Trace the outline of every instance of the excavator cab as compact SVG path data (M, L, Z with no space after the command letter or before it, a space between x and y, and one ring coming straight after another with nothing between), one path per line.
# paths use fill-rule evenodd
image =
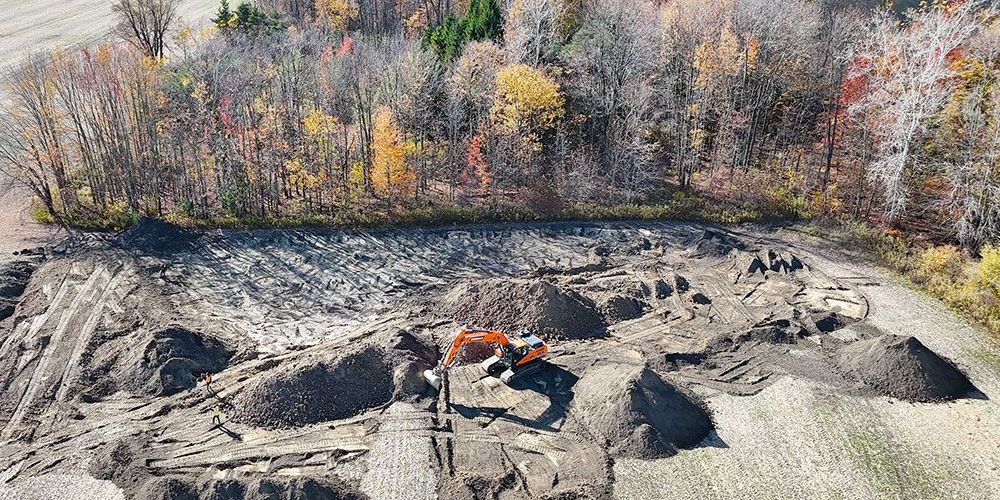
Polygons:
M496 347L494 355L479 364L485 372L493 376L497 376L508 385L541 367L541 361L548 352L548 344L527 330L521 330L516 336L510 337L501 332L489 330L469 330L463 329L457 334L450 347L436 368L424 372L425 380L436 389L440 389L441 379L444 372L452 366L461 347L471 343L489 343Z

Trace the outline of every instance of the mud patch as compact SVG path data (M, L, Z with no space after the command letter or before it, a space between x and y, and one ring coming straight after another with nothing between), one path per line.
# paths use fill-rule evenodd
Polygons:
M927 402L958 399L974 389L969 379L950 362L931 351L915 338L890 335L884 335L870 339L858 341L843 347L836 353L836 364L845 374L861 383L867 392L917 402Z
M490 328L513 332L525 328L547 337L570 339L589 338L602 335L607 325L592 301L574 291L563 288L544 280L504 279L486 279L461 284L445 295L444 302L445 308L456 320L470 327Z
M577 383L571 411L608 450L611 455L635 458L658 458L673 455L678 448L694 446L705 438L713 428L712 420L704 404L647 368L640 366L603 365L589 369Z

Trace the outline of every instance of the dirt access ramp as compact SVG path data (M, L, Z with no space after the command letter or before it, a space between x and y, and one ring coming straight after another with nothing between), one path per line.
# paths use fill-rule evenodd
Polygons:
M185 244L167 248L159 236L179 231L147 222L121 237L93 241L35 269L13 316L2 323L4 358L12 363L0 397L4 480L13 488L33 478L85 469L127 492L186 492L208 498L269 490L290 494L308 487L347 496L366 494L377 498L611 496L622 490L622 464L660 464L716 449L718 436L743 418L717 401L753 401L794 381L820 385L830 398L871 398L880 388L836 365L837 354L857 342L882 338L884 331L863 329L871 304L857 286L826 274L795 249L689 224L477 226L457 229L367 232L295 231L180 233ZM450 376L437 398L418 379L461 323L497 317L502 328L548 328L553 347L548 365L527 383L510 387L477 371L475 351ZM190 385L202 369L217 373L211 387ZM359 379L366 392L321 389ZM142 384L101 383L125 372ZM212 427L209 415L219 406L225 425Z

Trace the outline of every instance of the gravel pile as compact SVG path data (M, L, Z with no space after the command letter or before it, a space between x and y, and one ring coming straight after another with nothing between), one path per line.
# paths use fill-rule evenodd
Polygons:
M379 347L368 345L333 359L313 359L286 367L282 366L266 372L262 378L249 386L235 398L232 418L238 422L265 428L286 428L352 417L366 410L390 402L394 391L394 373L387 352Z
M858 381L869 392L915 402L952 400L963 396L974 388L969 379L950 362L934 353L913 337L884 335L870 339L858 341L843 347L836 353L835 362L845 374Z
M201 373L218 373L226 368L234 355L235 349L213 336L176 325L171 325L158 330L137 332L125 335L111 333L109 337L96 337L88 347L93 351L85 353L84 390L91 397L100 398L122 389L138 394L157 396L171 395L196 386ZM107 377L108 373L119 374L114 377Z
M470 327L491 328L511 332L526 328L544 336L567 339L589 338L602 335L607 325L593 302L574 291L564 289L543 280L499 279L486 279L459 285L445 296L445 308L455 320Z
M636 458L658 458L673 455L676 449L695 445L704 439L713 428L712 420L704 405L662 378L650 369L639 366L605 365L589 369L574 387L575 396L573 400L571 411L612 455Z

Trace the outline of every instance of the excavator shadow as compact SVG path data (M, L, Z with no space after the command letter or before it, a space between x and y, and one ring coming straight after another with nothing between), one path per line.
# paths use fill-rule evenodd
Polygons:
M450 404L452 409L465 418L473 420L486 420L487 426L497 420L502 420L541 431L558 432L567 416L569 406L574 396L573 388L580 378L561 366L548 362L543 362L543 366L533 373L510 383L509 388L518 391L528 391L536 393L537 397L527 398L528 403L511 407L489 406L473 406L455 403ZM539 403L544 400L547 406L539 412Z

